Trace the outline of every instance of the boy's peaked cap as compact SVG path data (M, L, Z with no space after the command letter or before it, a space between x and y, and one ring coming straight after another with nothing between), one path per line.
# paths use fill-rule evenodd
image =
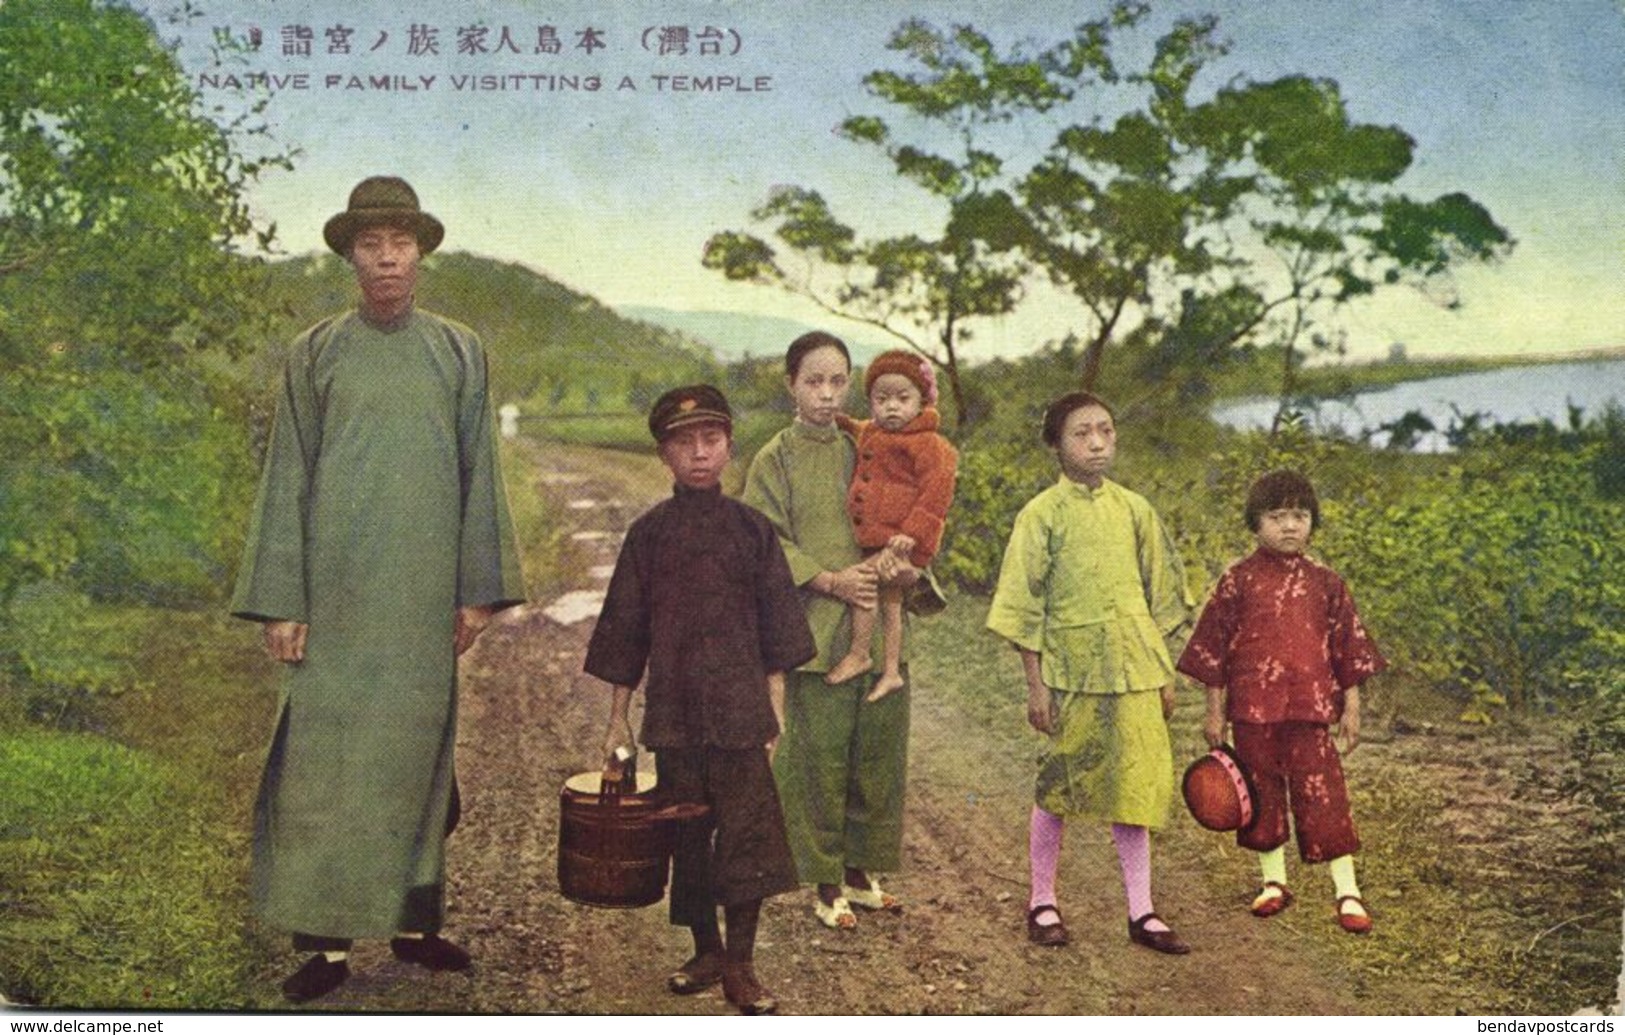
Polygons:
M720 390L708 384L698 384L673 389L663 394L653 405L648 420L649 430L657 442L665 440L669 435L683 427L704 422L721 423L731 434L732 424L732 413L726 398Z

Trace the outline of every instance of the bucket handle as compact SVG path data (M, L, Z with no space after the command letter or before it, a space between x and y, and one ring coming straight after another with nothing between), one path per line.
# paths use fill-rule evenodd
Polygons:
M600 799L607 801L616 801L624 794L635 794L637 785L636 774L637 753L634 747L627 745L619 745L614 751L605 766L600 779Z
M710 808L706 803L692 802L678 802L663 806L649 815L649 819L656 821L664 821L669 820L682 822L700 818L708 814Z

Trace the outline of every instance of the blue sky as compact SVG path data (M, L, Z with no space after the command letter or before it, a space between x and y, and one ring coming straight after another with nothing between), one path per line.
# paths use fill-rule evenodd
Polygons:
M294 172L274 174L257 187L252 202L292 253L320 248L319 228L359 177L380 171L404 174L448 227L447 246L525 263L609 304L749 312L819 321L816 311L774 290L727 283L698 264L703 242L718 229L749 227L748 212L778 183L820 189L841 217L871 233L933 228L938 220L918 191L894 178L878 152L839 140L832 130L848 114L885 111L866 95L860 80L870 69L897 64L883 44L891 28L912 15L943 25L968 20L1005 43L1048 44L1105 7L1099 0L1033 1L1016 14L1004 3L875 1L834 4L643 2L614 4L406 0L338 4L288 0L251 0L214 6L182 38L182 59L194 76L210 72L208 40L217 27L239 37L260 29L261 49L225 71L308 76L303 87L274 90L268 111L279 140L302 151ZM1400 186L1417 197L1463 189L1487 205L1520 243L1507 263L1461 277L1465 308L1449 313L1410 293L1394 293L1347 316L1353 354L1376 355L1402 340L1413 354L1484 354L1625 344L1625 14L1617 0L1518 2L1507 0L1306 0L1185 2L1153 4L1158 29L1180 14L1213 12L1233 47L1196 86L1198 95L1238 76L1261 79L1299 72L1337 80L1356 120L1399 125L1417 139L1417 161ZM1017 315L981 326L972 356L1024 352L1080 323L1068 300L1039 288ZM599 90L456 90L454 77L513 74L600 77ZM731 76L756 88L719 93L658 89L655 76ZM494 48L504 28L519 52L457 53L458 29L483 24ZM1012 126L1010 141L1041 150L1059 122ZM688 27L688 54L659 54L651 29ZM419 83L417 91L354 89L352 78L382 75ZM437 29L439 54L408 53L412 25ZM311 55L283 54L284 34L304 25L313 33ZM328 53L328 28L353 28L350 55ZM228 86L203 85L206 100L231 106L244 95ZM533 53L542 25L556 29L560 53ZM589 28L605 43L590 53L577 45ZM722 53L700 53L708 27Z

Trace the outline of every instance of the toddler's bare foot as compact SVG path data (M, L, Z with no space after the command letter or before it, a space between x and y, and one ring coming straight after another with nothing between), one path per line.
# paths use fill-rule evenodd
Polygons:
M867 703L877 701L892 692L906 685L906 679L899 673L882 674L866 698Z
M833 685L843 683L870 670L873 666L873 662L868 656L860 654L848 654L830 670L826 677L826 683Z

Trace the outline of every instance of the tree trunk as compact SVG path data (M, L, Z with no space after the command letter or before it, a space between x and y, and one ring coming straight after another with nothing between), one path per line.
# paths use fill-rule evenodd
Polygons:
M1097 337L1089 343L1085 350L1082 361L1080 378L1082 390L1093 393L1101 371L1105 346L1105 339Z
M1273 418L1270 433L1272 437L1278 432L1286 409L1289 403L1293 387L1293 361L1295 350L1293 342L1289 340L1285 345L1282 375L1281 391L1277 410Z
M1295 310L1292 327L1284 342L1284 354L1280 402L1272 423L1270 434L1272 439L1279 429L1294 386L1294 369L1295 345L1305 329L1305 303L1303 299L1301 286L1295 286L1291 296L1294 300Z
M943 370L946 375L955 406L955 419L954 428L956 432L964 431L967 421L966 400L959 370L954 342L955 332L955 322L951 314L943 328L942 339L946 360L942 365Z
M1104 352L1128 301L1127 297L1119 297L1109 316L1101 319L1099 329L1095 337L1086 348L1082 361L1081 380L1082 391L1094 393L1098 382L1103 364Z

